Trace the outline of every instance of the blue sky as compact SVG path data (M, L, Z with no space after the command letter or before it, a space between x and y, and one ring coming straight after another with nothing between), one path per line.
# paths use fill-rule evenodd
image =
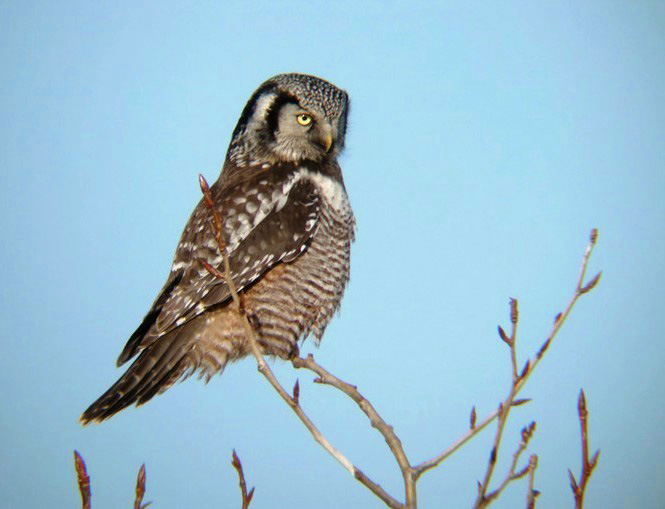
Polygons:
M319 448L247 359L205 385L192 378L140 408L127 409L103 425L81 428L78 415L120 375L114 361L163 283L182 228L199 197L197 174L216 179L233 129L245 101L262 81L277 73L295 71L318 75L349 91L353 106L342 167L358 223L350 284L341 309L317 350L308 342L303 350L340 377L357 385L398 432L413 463L432 457L465 431L472 404L485 416L505 395L510 374L509 353L496 335L496 324L508 324L508 297L519 298L521 312L518 351L522 359L537 349L572 292L590 228L598 227L601 237L589 271L604 270L600 286L582 300L522 394L534 401L514 411L506 433L497 480L516 446L520 427L535 419L539 425L529 451L540 455L536 481L541 507L572 507L566 469L579 470L580 456L576 399L583 386L590 410L590 441L603 452L587 493L588 507L656 507L664 500L663 473L665 402L663 301L665 232L665 6L659 2L381 2L3 2L0 6L0 136L1 198L0 353L4 361L0 376L0 507L75 507L78 503L72 460L74 448L85 456L91 475L95 508L129 506L139 465L147 462L148 498L159 508L240 506L237 480L230 464L231 448L237 449L256 494L252 507L381 507L377 500ZM273 369L288 388L300 377L302 404L332 442L393 495L403 497L399 472L383 441L349 400L278 361ZM469 507L485 467L493 432L488 431L418 483L421 507ZM494 507L522 507L527 486L514 484Z

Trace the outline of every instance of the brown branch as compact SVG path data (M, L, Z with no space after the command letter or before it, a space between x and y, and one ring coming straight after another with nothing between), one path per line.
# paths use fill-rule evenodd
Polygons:
M90 478L87 473L86 465L81 455L76 451L74 451L75 468L77 476L78 484L82 500L82 509L90 509L91 505L91 499Z
M601 276L600 272L593 277L588 283L584 285L584 280L589 260L597 240L598 234L597 230L593 229L581 263L581 267L576 287L573 294L564 311L557 314L552 328L533 359L527 361L522 370L518 374L515 347L516 332L519 315L516 300L510 299L510 316L512 329L510 337L500 325L498 329L499 336L510 348L512 375L512 381L509 393L505 400L500 404L498 409L492 412L478 424L466 432L446 450L429 460L424 461L413 468L414 475L416 479L425 472L436 467L481 431L499 416L503 416L505 422L509 409L529 401L529 399L516 399L517 395L521 390L566 320L580 296L588 292L596 286ZM486 473L487 483L479 483L479 493L476 505L485 497L481 491L486 492L488 483L493 470L500 443L500 435L503 431L505 425L499 422Z
M513 459L509 470L498 488L485 496L488 502L498 498L508 484L525 476L529 471L530 467L530 463L527 463L527 465L519 471L516 471L517 464L521 455L527 447L536 427L535 421L533 421L527 426L521 429L521 440L519 445L513 456Z
M386 422L367 399L358 391L356 386L346 383L317 364L311 354L305 359L298 357L293 359L292 363L295 368L306 368L318 375L317 382L332 386L344 393L352 399L369 419L371 425L381 433L389 447L399 466L404 480L407 507L415 507L416 503L415 477L400 440L395 433L393 427Z
M223 228L220 214L209 187L204 177L199 174L199 182L206 204L213 214L212 225L219 250L223 257L224 271L219 274L227 283L234 304L242 320L246 332L246 336L252 352L256 360L259 372L265 377L281 397L291 408L308 430L314 439L354 477L391 508L401 509L405 507L415 507L415 498L412 504L406 506L391 496L379 485L370 479L345 456L330 443L302 409L297 397L293 397L283 388L266 362L260 349L256 333L243 306L232 278L228 255L223 237ZM407 498L410 493L407 488ZM206 264L208 269L213 268ZM415 496L415 489L412 496Z
M576 289L564 312L557 315L552 329L533 360L529 360L519 372L515 347L518 319L518 302L514 299L510 299L510 317L512 328L510 338L501 327L497 328L501 339L509 346L512 372L511 388L508 395L498 408L477 425L475 407L472 411L469 430L449 448L433 458L411 467L400 440L392 429L356 387L341 380L316 363L311 354L305 359L298 357L291 360L295 368L306 368L319 375L315 381L333 386L350 397L368 417L372 426L382 434L402 471L405 489L406 504L400 503L356 467L339 451L331 445L301 408L299 400L300 388L297 381L291 396L277 380L262 354L256 332L243 306L232 278L220 214L204 176L200 175L199 180L204 199L213 216L212 224L217 244L223 259L223 272L201 260L207 271L227 283L234 305L242 319L247 339L260 371L282 398L293 410L310 432L314 439L350 473L385 503L392 508L416 508L416 483L420 475L438 465L498 417L498 424L486 472L483 481L479 486L475 507L484 507L497 497L509 482L529 474L530 491L529 499L531 506L535 503L535 492L532 488L537 457L533 454L529 465L516 473L515 469L520 456L525 448L535 425L531 425L523 430L523 440L514 455L510 470L499 487L488 495L487 492L496 463L501 440L510 409L530 400L516 398L568 316L579 297L594 288L600 279L601 272L584 285L584 279L589 258L597 239L597 230L592 230L590 241L585 252Z
M571 486L574 496L576 509L582 509L583 505L586 486L597 464L600 452L598 449L590 459L589 459L587 426L588 414L585 395L583 390L580 390L578 401L578 412L580 423L582 447L582 465L579 484L570 470L568 470Z
M134 505L134 509L144 509L148 507L151 503L142 504L146 489L145 487L146 479L146 473L145 462L140 468L137 476L137 480L135 493L136 495Z
M537 467L538 461L538 456L535 454L531 454L528 469L529 481L528 485L527 502L527 509L535 509L535 501L540 492L534 489L535 471Z
M517 327L519 318L518 303L516 299L510 298L510 306L511 334L507 342L504 336L503 329L499 328L501 337L508 346L510 351L512 374L511 388L507 397L499 406L497 413L498 417L498 424L486 471L483 480L478 486L478 494L474 504L475 508L485 507L502 491L511 479L519 456L525 447L532 432L533 427L525 440L525 433L522 433L523 439L516 453L510 470L504 481L496 491L488 495L487 491L496 465L502 437L511 407L518 392L517 384L520 378L529 368L529 362L519 375L518 373L516 350L516 341Z
M232 455L232 460L231 464L236 470L238 474L239 480L239 485L241 490L242 500L242 509L248 509L252 499L255 489L253 486L248 492L241 462L234 449Z
M573 308L580 296L592 290L597 284L601 276L600 272L585 285L584 281L589 259L597 240L598 234L597 230L593 228L582 262L580 272L575 290L564 312L557 315L553 326L547 338L537 352L533 360L528 360L521 372L517 375L515 345L518 316L517 300L511 299L510 303L510 318L512 325L512 332L510 338L506 340L504 331L500 328L499 333L503 341L507 343L510 349L513 378L510 390L506 399L499 407L499 420L494 441L483 482L479 484L478 494L474 507L485 507L491 500L486 494L496 462L501 439L510 408L515 397L523 387L529 377L533 372Z

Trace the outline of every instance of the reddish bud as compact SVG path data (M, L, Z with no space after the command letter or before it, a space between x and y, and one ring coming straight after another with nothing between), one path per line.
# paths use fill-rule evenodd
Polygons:
M508 337L503 328L499 325L498 328L498 332L500 337L507 345L512 346L512 340Z

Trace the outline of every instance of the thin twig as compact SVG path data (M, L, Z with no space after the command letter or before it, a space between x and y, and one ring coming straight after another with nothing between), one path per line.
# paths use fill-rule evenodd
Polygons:
M584 496L587 484L597 464L600 452L598 449L594 454L593 457L589 458L587 425L588 413L586 406L586 398L583 390L580 390L578 401L578 412L580 423L582 447L582 465L579 484L570 470L568 470L571 487L575 500L575 509L583 509Z
M530 457L528 472L529 477L527 499L527 509L535 509L535 501L540 492L534 489L535 473L538 463L538 457L536 454L532 454Z
M510 353L512 377L511 384L511 388L507 397L499 406L498 412L498 424L486 471L483 480L478 486L478 494L474 506L476 508L484 507L489 504L491 500L497 496L509 481L523 448L518 449L513 464L504 484L492 494L486 495L496 464L501 441L510 410L518 391L517 384L521 375L518 374L516 350L516 343L517 327L519 319L518 303L516 299L510 298L510 307L511 334L508 342L504 338L503 329L500 329L500 335L509 347ZM528 441L523 439L523 442Z
M491 501L499 497L499 496L510 482L517 480L521 478L529 472L530 463L529 463L519 471L516 471L518 461L521 455L527 447L537 424L533 421L527 426L522 429L520 434L521 436L521 440L516 451L513 455L513 459L509 470L498 488L493 491L486 496L487 501Z
M521 390L557 334L580 296L594 288L600 279L601 271L597 274L584 286L584 280L588 263L598 236L597 229L592 229L590 239L584 254L579 275L574 293L564 311L556 316L552 329L538 351L534 359L527 362L521 372L517 373L517 363L514 348L516 327L518 318L517 302L511 299L511 322L515 321L510 338L501 327L498 328L499 336L511 349L511 363L513 378L509 395L498 409L492 412L476 426L466 432L446 450L429 460L424 461L413 468L415 480L425 472L436 467L496 419L500 411L530 401L526 399L517 399L516 396ZM496 461L496 457L491 454L490 459ZM495 446L499 444L495 438ZM493 453L498 453L493 447ZM508 405L511 400L512 404Z
M238 474L239 480L239 485L241 490L242 500L242 509L248 509L252 499L255 489L253 486L248 493L241 461L237 455L235 450L233 450L232 457L232 465L236 470Z
M260 349L256 333L242 304L232 278L228 255L223 237L223 227L220 213L215 203L208 185L204 177L199 174L199 181L205 202L213 214L213 227L218 247L223 258L224 268L223 274L219 274L227 284L234 304L242 320L246 333L246 337L261 373L269 382L284 401L288 404L303 423L317 443L318 443L346 469L350 474L364 485L391 508L401 509L407 507L415 507L415 502L411 505L406 506L391 496L379 485L370 479L343 454L328 441L302 409L298 401L287 392L279 382L266 362Z
M78 484L82 500L82 509L90 509L91 505L91 497L90 478L87 473L86 465L81 455L76 451L74 451L75 468L77 476Z

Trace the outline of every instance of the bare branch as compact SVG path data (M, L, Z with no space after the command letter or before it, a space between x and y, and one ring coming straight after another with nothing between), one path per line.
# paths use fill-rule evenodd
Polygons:
M514 454L510 469L497 489L490 493L486 497L486 504L497 498L503 491L508 484L513 481L521 478L529 472L530 467L530 463L529 463L519 471L516 471L518 461L521 455L527 447L536 427L535 421L533 421L527 426L521 429L521 440L517 449Z
M232 465L236 470L238 474L239 480L239 485L241 490L242 500L242 509L248 509L252 499L254 492L255 488L253 486L248 493L245 478L241 462L237 455L235 450L233 450L232 457Z
M470 429L448 448L441 453L429 460L424 461L414 467L413 466L414 478L417 480L421 475L427 471L437 467L441 463L453 454L465 444L479 433L495 420L498 414L498 410L495 410L487 416L478 424L474 428Z
M76 451L74 451L75 468L77 476L78 484L82 500L82 509L90 509L91 505L91 499L90 478L87 473L86 465L81 455Z
M415 498L412 504L409 504L409 491L407 487L407 506L399 502L352 464L350 460L332 445L318 429L302 409L295 393L293 397L283 388L266 362L260 349L256 333L243 306L232 278L226 244L223 238L223 230L221 216L205 178L199 174L199 181L205 202L213 214L213 219L212 223L218 248L223 257L224 271L221 276L227 284L232 298L238 312L243 319L242 321L246 332L246 337L261 373L270 383L280 396L292 409L303 423L315 440L351 474L391 508L415 507ZM414 487L412 496L416 497Z
M527 499L527 509L535 509L535 499L540 493L534 489L535 471L537 467L538 461L538 457L536 454L532 454L530 457L528 472L529 474L529 479Z
M587 426L588 414L585 395L583 390L580 390L578 401L578 412L580 423L582 447L582 465L579 484L570 470L568 470L571 486L574 496L576 509L582 509L583 505L586 486L597 464L600 452L600 450L596 451L591 459L589 459Z
M381 433L397 461L404 478L407 506L415 506L416 494L413 473L409 462L401 442L390 425L382 418L369 401L358 391L356 387L341 380L316 363L311 353L306 359L298 357L293 359L292 363L295 368L305 368L317 374L321 383L335 387L351 398L368 417L372 426Z
M512 372L512 381L509 394L496 410L477 425L475 406L470 416L470 429L447 450L431 459L412 468L400 440L394 431L356 387L336 377L315 362L313 356L292 358L294 368L306 368L318 375L314 381L332 386L349 396L367 416L372 426L381 433L392 452L402 472L405 488L406 504L400 503L356 467L339 451L331 445L301 408L299 400L300 388L297 380L291 395L279 383L263 357L257 335L232 279L220 213L203 176L198 176L206 204L213 213L212 225L218 247L223 259L223 272L202 260L200 261L209 273L225 281L228 286L234 305L242 319L248 343L257 363L258 369L301 420L315 440L351 474L391 508L416 508L416 482L422 473L437 466L496 418L498 418L497 430L484 479L479 485L475 507L483 507L499 495L509 482L529 474L530 486L529 503L533 506L536 492L532 489L535 466L538 458L533 454L529 464L516 473L516 467L520 456L525 449L535 426L534 422L522 431L522 441L514 455L510 470L498 488L488 495L487 492L498 455L502 435L511 407L523 404L530 400L515 398L541 359L580 296L594 288L600 277L600 273L587 283L583 283L589 258L597 238L597 230L593 230L584 256L577 286L574 294L564 312L557 315L551 332L532 360L528 360L519 373L515 346L519 313L517 300L510 298L510 318L512 329L509 337L500 325L498 326L499 337L509 346Z

